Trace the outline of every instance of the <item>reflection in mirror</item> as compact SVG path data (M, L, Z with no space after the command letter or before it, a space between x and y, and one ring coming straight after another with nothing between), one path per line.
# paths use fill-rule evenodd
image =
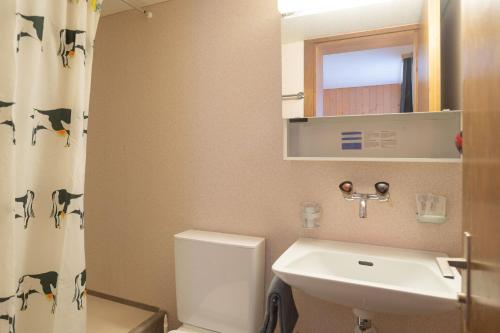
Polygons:
M306 91L313 91L315 100L314 113L316 117L327 116L356 115L413 112L416 92L414 83L416 78L416 61L414 62L414 49L417 42L417 31L416 26L406 26L396 29L386 29L371 31L369 36L358 34L347 39L334 39L329 41L324 38L319 41L306 41L304 53L315 57L306 56L306 61L315 64L306 67L306 77L310 78L315 77L315 82L309 80L305 82ZM313 98L311 94L307 97Z
M459 59L451 59L460 30L458 17L459 0L357 0L345 1L331 0L278 0L279 8L283 15L282 24L282 94L287 96L283 101L283 118L336 116L440 111L444 109L459 109L461 105Z
M412 74L413 56L413 45L399 46L333 54L323 55L323 112L317 109L316 115L332 116L339 115L374 114L406 112L413 112ZM407 89L410 91L402 95L407 97L406 103L401 102L402 92ZM407 82L406 89L401 85Z

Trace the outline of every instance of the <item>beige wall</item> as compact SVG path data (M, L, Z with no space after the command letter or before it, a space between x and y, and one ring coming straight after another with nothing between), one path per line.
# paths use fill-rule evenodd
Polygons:
M460 254L461 232L461 169L460 165L373 163L292 162L282 161L282 144L280 56L280 18L275 9L275 1L265 0L242 1L226 0L172 0L152 7L154 18L148 21L133 11L102 19L97 38L89 128L86 206L89 288L163 307L175 318L175 302L173 234L192 228L263 236L267 238L267 256L268 278L271 263L301 235L331 239L442 251L455 255ZM328 304L298 293L297 298L301 317L298 328L301 333L351 332L354 322L350 309ZM458 333L459 314L429 317L401 317L379 316L376 323L382 333ZM359 190L370 191L377 180L391 182L392 204L369 203L369 219L358 219L356 205L343 200L336 186L345 179L352 180ZM445 195L449 198L449 221L441 226L418 224L415 220L415 197L416 192L433 192ZM300 228L299 203L312 199L322 204L324 212L321 228L308 233Z

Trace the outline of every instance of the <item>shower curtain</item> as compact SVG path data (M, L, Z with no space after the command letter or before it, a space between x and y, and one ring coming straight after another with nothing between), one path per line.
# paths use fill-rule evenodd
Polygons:
M96 0L0 0L0 333L82 333L86 331L84 232L85 222L84 205L84 178L89 96L93 49L101 2Z

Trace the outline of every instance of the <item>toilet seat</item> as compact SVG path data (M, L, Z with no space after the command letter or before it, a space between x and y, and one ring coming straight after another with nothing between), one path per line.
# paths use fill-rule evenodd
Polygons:
M209 330L206 330L198 327L187 325L182 325L181 327L176 330L170 331L168 332L171 333L217 333L217 332Z

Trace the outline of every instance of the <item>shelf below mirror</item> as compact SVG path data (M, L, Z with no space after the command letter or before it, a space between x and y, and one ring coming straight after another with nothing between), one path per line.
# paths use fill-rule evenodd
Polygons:
M335 161L376 161L399 162L436 162L461 163L461 156L454 141L461 130L461 111L442 111L438 112L404 113L371 115L342 116L315 118L301 118L284 120L284 160Z

